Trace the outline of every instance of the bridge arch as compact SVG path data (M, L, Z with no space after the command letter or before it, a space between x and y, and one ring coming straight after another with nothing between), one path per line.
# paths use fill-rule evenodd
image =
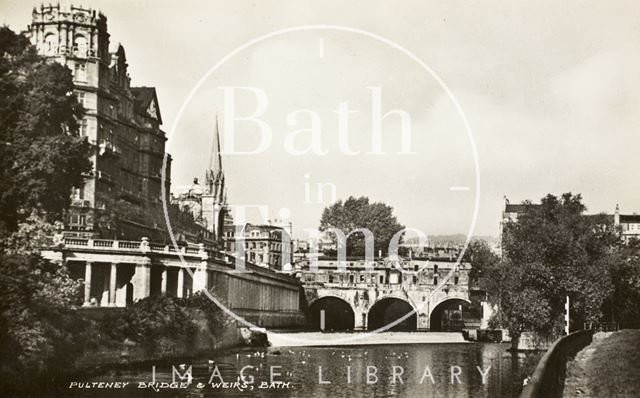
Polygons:
M349 331L354 329L355 325L355 313L350 303L344 299L336 296L324 296L314 300L308 305L307 316L311 326L315 330L322 330L321 324L322 312L324 312L324 331Z
M429 316L429 331L459 331L464 327L464 323L462 319L462 313L461 309L463 305L467 305L471 304L471 301L465 298L459 297L450 297L442 300L432 307Z
M375 330L384 327L397 320L403 317L408 313L412 313L409 317L401 322L387 329L386 331L417 331L417 312L413 305L407 300L391 296L387 296L379 299L371 306L367 315L368 325L367 330Z

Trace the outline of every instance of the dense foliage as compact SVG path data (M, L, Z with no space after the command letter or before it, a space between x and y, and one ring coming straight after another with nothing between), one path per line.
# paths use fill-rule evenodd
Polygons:
M39 375L54 369L63 369L71 364L82 348L83 335L88 324L71 309L80 292L80 283L70 278L65 268L47 261L38 256L39 247L50 243L55 231L52 223L61 218L70 201L72 187L81 185L83 173L90 171L89 144L77 134L77 121L84 111L73 94L72 76L69 69L38 55L25 36L16 34L6 27L0 27L0 359L1 380L5 383L18 380L21 374Z
M486 278L487 274L491 272L500 259L492 250L486 241L482 240L472 240L465 251L462 261L472 264L472 267L470 271L470 278L476 284L481 277L485 284L487 283Z
M365 254L365 239L362 233L349 234L356 229L365 228L371 231L374 236L374 251L376 255L380 249L385 255L388 251L390 242L393 235L405 228L397 220L393 213L393 208L383 203L370 203L369 198L365 197L356 198L350 197L345 201L339 201L323 210L320 225L320 231L326 231L331 228L339 229L347 236L346 247L348 255L361 256ZM336 241L335 234L329 234L334 241Z
M168 339L175 342L187 342L192 340L198 329L199 316L206 320L209 331L217 335L223 332L223 318L221 309L215 304L203 293L197 293L188 298L178 298L170 296L160 296L145 298L122 310L107 316L98 322L98 330L104 331L109 338L119 343L126 339L141 344L149 350L155 350L162 339Z
M613 294L605 302L603 321L616 322L620 323L626 327L640 328L640 241L634 240L627 245L620 245L612 257L610 271L611 281L613 285Z
M587 216L581 196L567 193L559 197L547 195L538 206L525 201L525 211L517 220L504 225L502 259L490 254L487 247L472 245L467 256L498 311L492 323L496 326L508 329L512 336L518 336L524 331L534 331L546 336L556 336L562 333L564 325L564 304L567 295L571 300L571 330L582 328L584 322L615 321L625 323L640 316L640 244L633 242L629 245L623 244L610 216L602 215Z
M64 369L70 367L82 348L87 323L71 308L80 293L81 284L71 279L64 268L49 262L36 255L23 253L0 253L0 353L3 378L8 379L7 375L20 374L27 371L35 375L55 369Z
M0 230L12 231L35 210L45 215L49 221L61 219L63 211L69 206L71 189L82 185L83 173L89 172L92 166L89 158L90 144L78 134L78 120L82 117L83 109L73 92L73 84L71 72L67 67L38 55L35 49L23 35L17 35L6 27L0 27L0 215Z

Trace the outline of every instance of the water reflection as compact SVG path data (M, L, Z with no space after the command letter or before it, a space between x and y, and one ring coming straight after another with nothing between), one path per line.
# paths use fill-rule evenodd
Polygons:
M523 379L533 371L541 353L513 354L507 351L508 345L487 343L473 344L436 344L383 346L295 348L271 348L257 351L244 349L227 351L212 358L201 358L185 361L185 370L192 365L193 383L187 389L154 391L150 389L139 389L137 382L151 382L151 365L142 368L87 376L85 381L131 382L124 390L85 389L81 391L65 390L65 394L74 393L78 396L92 396L216 397L333 397L338 398L383 397L513 397L519 394ZM172 382L171 364L156 363L156 382ZM248 391L230 385L236 381L241 369L246 381L255 380ZM276 381L290 382L288 388L257 388L261 383L269 384L272 378ZM222 379L230 384L229 388L213 388L207 384L217 365L217 372L212 381L219 384ZM204 383L200 389L196 383Z

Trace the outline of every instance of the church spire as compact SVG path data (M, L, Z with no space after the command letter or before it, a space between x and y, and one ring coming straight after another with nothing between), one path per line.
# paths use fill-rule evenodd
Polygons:
M208 188L208 192L216 197L218 201L222 200L222 192L224 185L224 173L222 169L222 161L220 145L219 128L217 114L216 119L214 134L210 156L210 162L208 170L206 172L206 183Z
M222 163L220 143L218 117L216 114L216 121L215 126L214 139L212 143L212 148L210 162L210 169L215 177L218 178L222 175Z

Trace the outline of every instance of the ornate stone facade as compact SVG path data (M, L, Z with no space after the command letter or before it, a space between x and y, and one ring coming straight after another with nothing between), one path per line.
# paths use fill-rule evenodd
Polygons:
M107 18L94 10L75 6L43 5L33 10L32 21L27 33L40 54L47 56L72 70L76 95L87 111L80 123L80 132L93 146L92 162L95 169L85 178L85 184L75 190L71 209L65 223L66 235L93 237L101 234L121 238L135 238L158 235L164 226L161 209L162 185L167 196L170 189L171 159L167 154L167 168L163 179L162 173L166 136L161 129L162 119L154 87L132 87L124 46L118 45L115 52L109 52L110 38L107 28ZM127 213L119 215L123 222L119 232L111 231L98 220L101 209L105 215L116 210L118 201Z

